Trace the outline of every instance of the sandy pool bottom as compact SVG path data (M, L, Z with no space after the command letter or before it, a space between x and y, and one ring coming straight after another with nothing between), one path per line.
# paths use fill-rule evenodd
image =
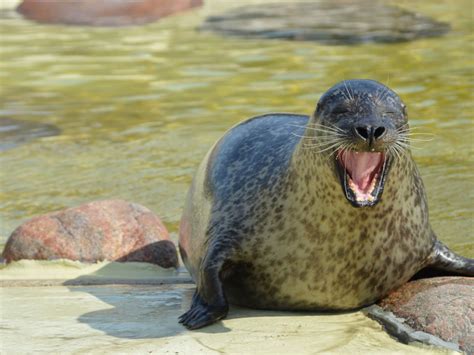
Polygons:
M162 276L165 285L78 285L74 280L80 280L83 275L61 283L51 282L51 286L44 286L44 280L30 280L35 286L28 285L29 281L24 276L20 283L13 278L20 268L24 271L16 276L28 275L28 263L0 269L1 293L0 353L5 354L46 353L50 354L69 353L106 354L110 353L165 354L316 354L320 353L359 354L414 354L447 353L446 351L425 346L401 344L386 334L378 323L369 319L360 312L341 314L300 313L261 311L232 307L226 320L193 332L184 329L177 321L177 317L188 309L194 285L173 280L179 283L169 283L170 273L155 268L155 282ZM116 270L123 266L106 264L93 268L96 275L106 276L100 269ZM49 280L53 274L45 271L48 267L43 265L43 273ZM138 266L138 270L149 266Z

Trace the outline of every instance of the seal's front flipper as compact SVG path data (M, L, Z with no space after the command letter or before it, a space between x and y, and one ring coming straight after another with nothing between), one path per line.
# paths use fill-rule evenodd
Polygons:
M185 313L179 317L179 322L183 324L187 328L191 330L198 329L211 324L223 318L227 315L228 307L227 303L221 304L208 304L199 294L197 289L194 295L192 304L190 309Z
M435 246L431 255L429 264L427 266L428 268L432 268L443 271L450 275L469 276L474 276L474 259L466 258L456 254L450 250L444 244L439 241L436 241Z
M179 322L183 324L188 329L192 330L204 327L226 317L229 308L228 303L224 295L222 283L220 279L220 274L222 263L213 261L216 258L205 258L201 268L199 282L192 300L191 309L179 317Z

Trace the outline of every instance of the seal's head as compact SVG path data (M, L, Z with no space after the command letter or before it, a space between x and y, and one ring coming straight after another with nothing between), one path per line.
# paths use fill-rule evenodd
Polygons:
M355 207L373 206L380 200L383 190L385 181L393 161L399 157L407 147L408 124L405 106L397 94L383 84L370 80L348 80L339 83L332 87L322 96L318 103L315 114L308 127L319 143L317 147L319 153L327 155L335 173L339 178L346 198Z

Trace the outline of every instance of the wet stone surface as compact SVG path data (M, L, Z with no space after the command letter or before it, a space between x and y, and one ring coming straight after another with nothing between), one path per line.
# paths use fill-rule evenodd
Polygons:
M434 344L445 342L445 346L452 348L453 345L468 353L474 353L474 278L464 277L435 277L437 278L422 279L410 282L395 291L379 302L379 307L369 308L369 316L381 322L389 333L405 343L413 341L421 341L425 339L427 343Z
M419 14L387 4L382 1L356 0L321 0L316 2L302 3L270 4L241 7L230 10L224 14L208 17L201 29L213 31L225 35L245 36L251 38L278 39L312 41L338 45L367 43L372 42L382 42L386 43L410 41L419 38L440 36L449 31L450 25Z
M388 336L377 323L369 319L359 312L335 315L331 314L303 313L262 311L232 307L227 318L208 327L195 331L189 331L177 322L178 316L188 309L195 285L182 285L86 286L24 287L1 287L0 292L4 309L1 320L2 330L2 349L7 354L30 353L32 348L38 353L137 354L313 354L317 353L366 354L394 353L401 354L446 354L433 347L420 347L401 344Z

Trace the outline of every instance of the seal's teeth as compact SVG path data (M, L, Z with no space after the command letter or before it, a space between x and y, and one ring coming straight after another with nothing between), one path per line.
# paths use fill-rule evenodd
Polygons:
M351 179L357 191L363 194L367 194L372 192L375 186L375 182L380 173L385 159L383 153L379 152L357 152L346 150L339 152L338 157L344 168Z
M353 192L357 201L359 202L363 202L367 201L372 202L375 200L375 196L373 196L373 193L375 189L378 179L378 175L376 175L372 180L368 189L367 190L361 191L357 185L349 178L349 186Z

